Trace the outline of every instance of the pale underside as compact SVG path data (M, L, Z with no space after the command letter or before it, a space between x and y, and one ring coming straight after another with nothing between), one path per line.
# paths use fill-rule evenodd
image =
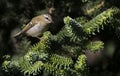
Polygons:
M33 37L37 37L43 34L47 29L48 28L42 25L39 24L41 23L38 23L35 25L27 31L26 30L26 34Z

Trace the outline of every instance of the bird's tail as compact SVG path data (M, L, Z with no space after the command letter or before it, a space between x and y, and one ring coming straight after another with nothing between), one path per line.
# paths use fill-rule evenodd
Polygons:
M22 32L18 32L17 34L13 35L13 37L16 41L16 43L21 41L22 40L24 36Z
M15 38L20 37L22 34L22 32L19 32L13 36Z

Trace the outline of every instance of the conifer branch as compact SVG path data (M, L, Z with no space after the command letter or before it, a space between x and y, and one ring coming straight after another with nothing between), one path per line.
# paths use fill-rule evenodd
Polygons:
M75 66L74 66L76 70L81 72L86 70L87 68L87 62L86 64L87 57L83 54L79 56L77 62L76 60Z
M86 46L86 49L92 51L92 52L96 52L102 50L104 47L104 43L101 41L93 41L89 42Z
M112 22L112 19L115 15L120 13L120 9L115 7L111 7L113 8L110 8L98 15L94 18L88 22L84 25L83 30L85 33L89 35L89 34L93 34L94 35L96 31L98 32L101 30L99 29L104 29L104 25L108 24L108 23Z

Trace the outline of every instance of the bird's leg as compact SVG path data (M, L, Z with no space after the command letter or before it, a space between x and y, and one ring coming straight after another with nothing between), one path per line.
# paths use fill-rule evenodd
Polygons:
M41 41L43 37L43 35L41 34L37 37L35 38L37 38Z
M41 41L39 42L44 41L44 37L35 37Z

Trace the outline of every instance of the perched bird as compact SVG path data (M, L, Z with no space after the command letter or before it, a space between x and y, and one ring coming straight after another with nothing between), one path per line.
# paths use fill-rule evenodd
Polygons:
M23 34L25 34L32 37L36 37L39 38L39 36L40 36L49 28L49 24L53 22L52 19L52 17L48 14L41 14L43 15L37 16L33 18L32 19L22 30L15 35L13 36L15 37L19 36Z

